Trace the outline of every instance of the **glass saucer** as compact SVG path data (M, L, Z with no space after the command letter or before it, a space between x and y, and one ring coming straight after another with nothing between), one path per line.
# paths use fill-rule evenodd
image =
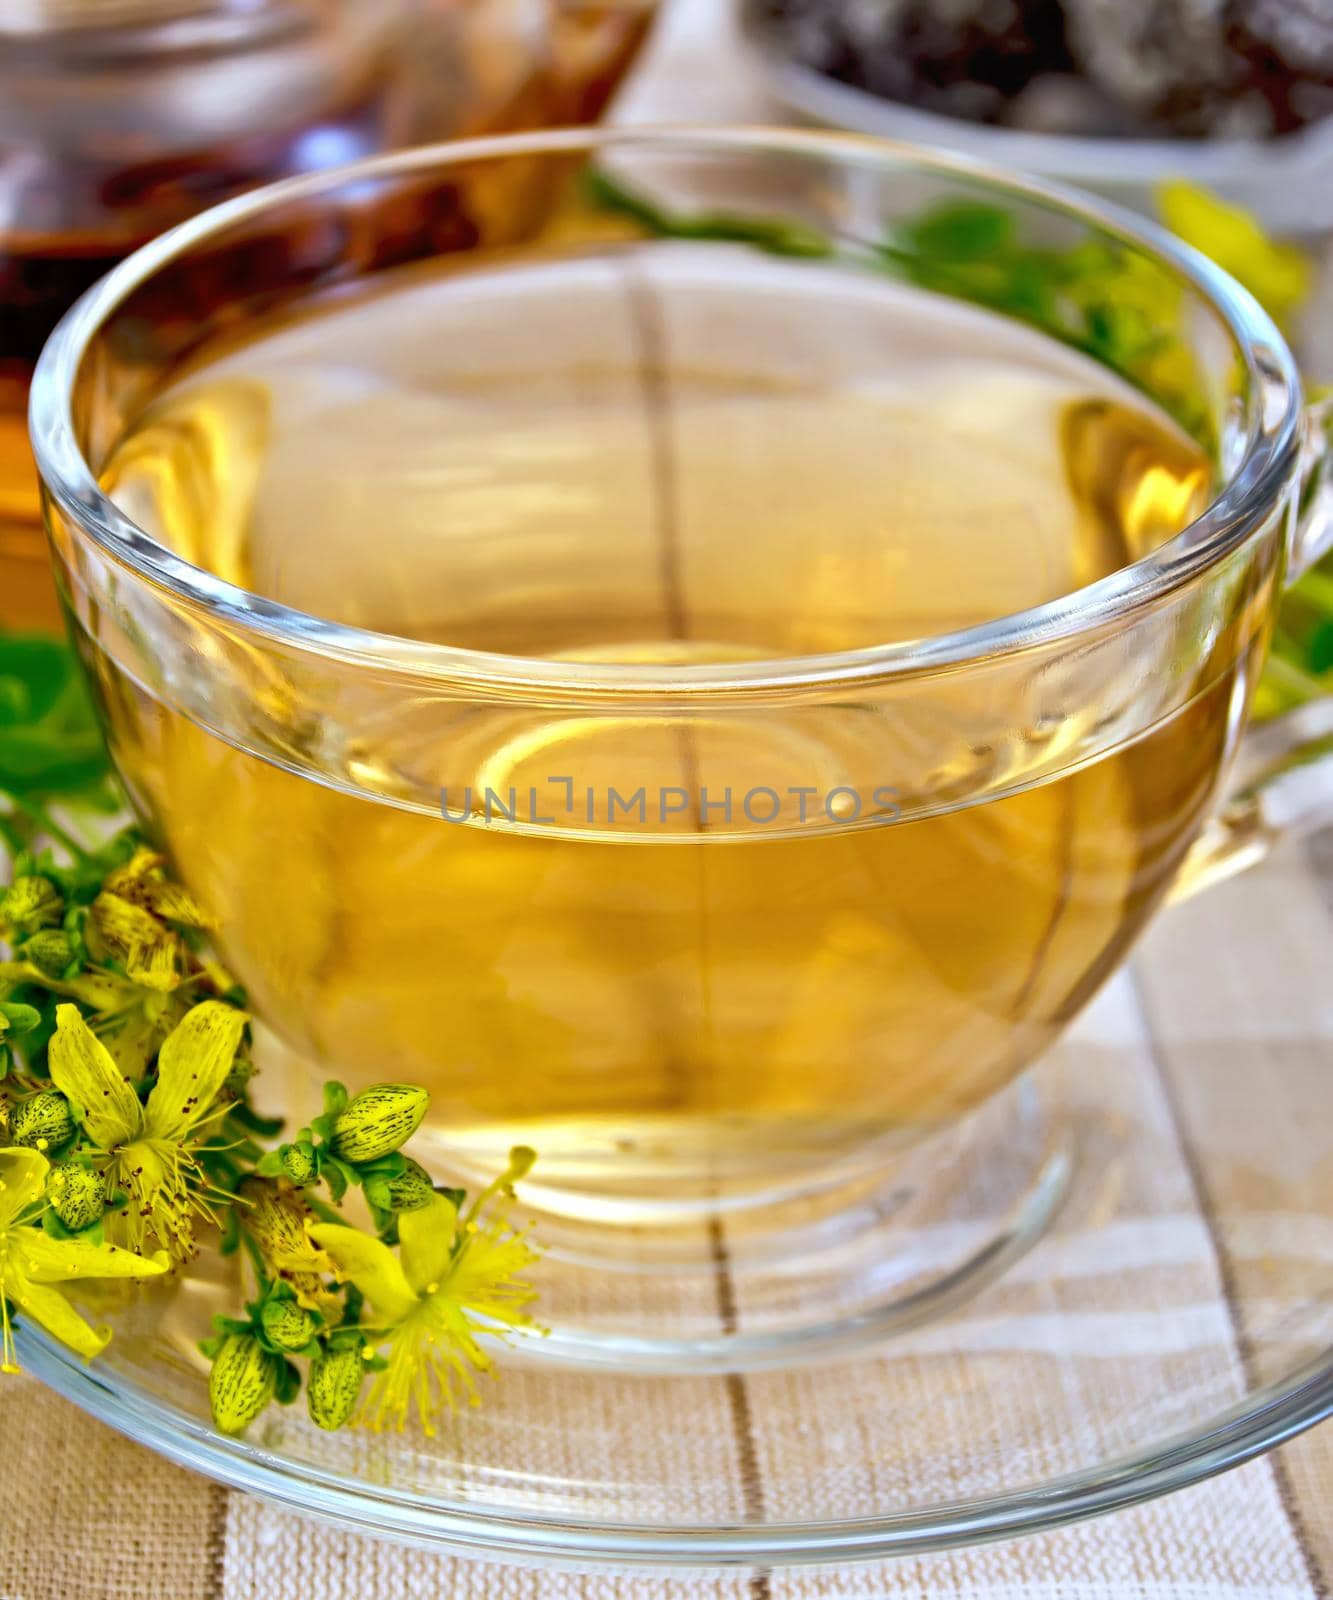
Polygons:
M205 1365L192 1345L223 1298L233 1266L214 1255L183 1288L130 1302L111 1317L118 1334L105 1354L88 1367L29 1328L21 1330L21 1359L34 1374L93 1415L179 1463L286 1506L366 1532L507 1560L696 1568L866 1560L1033 1532L1170 1492L1263 1452L1333 1412L1333 1229L1321 1199L1328 1170L1326 1076L1307 1048L1221 1053L1166 1048L1145 1024L1137 987L1167 981L1121 975L1023 1085L1025 1126L1046 1128L1036 1173L1059 1178L1039 1228L993 1272L970 1275L969 1290L879 1329L856 1349L805 1348L800 1363L754 1360L748 1370L712 1370L705 1353L686 1375L664 1375L648 1359L588 1365L561 1334L505 1353L478 1409L460 1413L437 1434L317 1431L299 1408L269 1410L241 1441L220 1437L208 1421ZM963 1155L954 1173L954 1211L914 1230L910 1203L899 1215L900 1248L960 1259L995 1231L983 1175ZM747 1304L720 1278L712 1312L718 1332L747 1319ZM669 1274L626 1275L623 1294L669 1296ZM1174 945L1194 906L1168 919Z

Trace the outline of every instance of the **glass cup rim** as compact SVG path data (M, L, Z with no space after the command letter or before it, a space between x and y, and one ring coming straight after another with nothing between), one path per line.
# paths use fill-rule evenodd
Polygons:
M176 601L200 609L242 633L361 667L484 692L691 699L778 689L840 688L973 665L1094 631L1168 595L1223 559L1255 533L1297 472L1301 446L1302 388L1293 355L1273 321L1249 292L1216 264L1153 222L1092 196L968 157L907 142L823 130L702 125L681 127L570 128L445 142L406 149L270 184L202 212L139 248L81 296L51 333L33 373L28 429L45 495L111 560ZM1128 566L1049 601L952 632L841 651L739 662L690 664L582 663L502 654L396 636L317 617L226 581L167 549L137 525L103 492L77 441L72 409L75 380L90 341L131 292L211 237L281 204L311 199L351 184L494 159L652 147L722 155L777 154L835 159L845 164L955 176L1022 198L1087 225L1156 260L1198 293L1220 318L1246 364L1249 396L1244 451L1207 507L1178 534Z

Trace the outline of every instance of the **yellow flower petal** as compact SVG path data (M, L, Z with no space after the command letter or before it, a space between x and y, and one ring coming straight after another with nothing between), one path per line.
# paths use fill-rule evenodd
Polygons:
M38 1151L22 1148L0 1149L0 1229L4 1228L42 1197L48 1172L48 1162Z
M124 958L127 975L135 985L161 993L170 993L180 985L182 976L178 966L176 945L170 941L159 941L154 943L136 943L130 947Z
M1210 258L1246 286L1280 323L1307 298L1314 280L1311 260L1299 246L1273 241L1250 213L1190 184L1174 180L1158 187L1158 208L1167 227Z
M90 918L93 929L113 954L122 955L139 945L150 946L172 942L172 934L147 909L105 889L93 901Z
M471 1237L448 1280L449 1293L460 1305L489 1317L507 1320L535 1297L535 1289L518 1277L540 1258L523 1235L510 1233L498 1228L478 1233Z
M436 1195L431 1202L417 1210L404 1213L398 1219L401 1263L408 1282L418 1293L430 1290L444 1279L449 1269L457 1219L456 1207L442 1196Z
M48 1053L50 1076L56 1087L71 1101L91 1138L104 1149L110 1149L136 1136L142 1125L142 1108L131 1086L121 1074L107 1050L92 1033L75 1006L67 1004L57 1007L57 1030L50 1043Z
M91 972L85 972L75 979L64 981L50 978L30 962L0 962L0 982L15 984L30 982L39 985L52 993L77 999L97 1011L112 1009L132 990L125 980L114 975Z
M145 1123L149 1136L166 1139L177 1138L208 1112L231 1069L247 1019L247 1014L221 1001L209 1000L193 1007L162 1044L157 1063L158 1080L147 1101Z
M147 847L140 847L130 861L107 877L104 887L122 898L145 907L158 917L190 926L207 929L216 925L186 890L166 877L161 870L166 858Z
M127 898L133 898L132 890L146 877L164 864L166 858L149 846L141 844L134 851L129 861L113 871L105 878L105 887Z
M178 1002L166 1002L159 1011L152 998L136 991L134 1002L115 1010L109 1008L90 1025L108 1051L119 1070L132 1081L144 1075L149 1060L172 1025L172 1014Z
M36 1285L15 1274L12 1283L7 1277L6 1290L9 1297L22 1312L80 1355L88 1360L100 1353L110 1339L110 1329L94 1329L73 1309L58 1290Z
M144 881L138 891L144 902L155 915L169 921L204 930L213 930L217 923L183 887L164 877L154 876Z
M10 1235L10 1249L17 1258L22 1274L34 1283L47 1284L84 1278L146 1278L160 1275L168 1270L170 1263L166 1253L159 1251L150 1259L110 1244L97 1245L81 1240L56 1240L35 1227Z
M284 1183L251 1175L240 1182L237 1195L241 1200L240 1224L259 1247L269 1271L291 1286L301 1306L333 1318L339 1313L340 1300L326 1289L323 1279L334 1270L329 1255L316 1247L305 1227L313 1214L299 1191Z
M356 1228L337 1224L317 1224L309 1228L310 1237L332 1258L340 1279L350 1279L372 1304L379 1318L388 1323L397 1322L409 1315L418 1305L418 1300L396 1255L380 1240Z
M88 932L94 953L122 961L131 982L160 992L169 992L181 983L186 952L177 934L142 905L104 888L92 904Z

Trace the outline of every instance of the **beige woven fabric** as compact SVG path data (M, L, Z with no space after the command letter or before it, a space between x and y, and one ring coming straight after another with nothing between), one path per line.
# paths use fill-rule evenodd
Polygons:
M30 1379L0 1379L0 1597L11 1600L212 1600L221 1592L225 1496L220 1489L127 1442Z
M1116 980L1067 1047L1101 1074L1108 1111L1167 1136L1175 1156L1160 1170L1124 1169L1139 1195L1139 1222L1082 1255L1067 1240L1055 1289L1022 1264L976 1308L932 1333L943 1352L992 1335L1002 1318L1014 1369L1105 1412L1123 1377L1154 1361L1166 1385L1229 1371L1239 1389L1274 1355L1270 1340L1256 1351L1243 1312L1288 1272L1323 1262L1333 1281L1333 1175L1323 1157L1328 1138L1283 1105L1276 1088L1327 1073L1333 1062L1333 988L1327 977L1333 918L1333 836L1170 914L1150 937L1132 975ZM0 1383L0 1600L368 1600L450 1596L450 1600L868 1600L894 1596L973 1600L1311 1600L1333 1594L1333 1426L1308 1435L1269 1457L1166 1500L1047 1535L945 1555L858 1567L686 1577L522 1570L429 1554L342 1533L213 1486L122 1440L26 1379ZM842 1480L863 1494L867 1476L889 1502L896 1491L892 1423L868 1416L860 1438L821 1440L820 1385L848 1379L809 1372L743 1380L732 1404L693 1418L704 1442L674 1443L670 1427L650 1431L687 1481L694 1451L709 1448L734 1464L727 1513L758 1507L799 1516L789 1477L776 1507L773 1466L800 1438L825 1501ZM634 120L774 120L735 52L719 0L675 0L650 65L622 107ZM1038 1458L997 1412L990 1432L998 1486L1026 1449L1031 1473L1061 1466ZM551 1466L559 1467L560 1418L532 1419ZM495 1403L527 1405L524 1374L508 1374ZM1127 1300L1121 1268L1135 1268L1135 1294L1152 1283L1152 1305ZM1178 1331L1174 1349L1161 1348L1163 1317ZM857 1381L873 1382L874 1364L856 1368ZM615 1446L617 1421L609 1407L608 1446Z

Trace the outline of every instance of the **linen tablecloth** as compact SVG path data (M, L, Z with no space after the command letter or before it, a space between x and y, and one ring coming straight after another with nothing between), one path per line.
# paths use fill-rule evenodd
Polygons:
M116 1436L28 1378L0 1381L0 1600L376 1600L383 1597L455 1597L459 1600L669 1600L723 1596L746 1600L864 1600L879 1596L966 1597L970 1600L1069 1600L1120 1595L1165 1600L1313 1600L1333 1592L1333 1428L1322 1428L1232 1473L1152 1504L1049 1534L960 1552L840 1569L732 1571L716 1577L539 1571L479 1563L382 1543L301 1519L193 1476ZM1271 1084L1333 1068L1333 832L1283 850L1259 871L1165 914L1128 971L1116 978L1077 1027L1069 1048L1097 1049L1108 1071L1140 1085L1172 1132L1179 1158L1163 1217L1189 1258L1171 1266L1182 1330L1206 1299L1197 1337L1243 1373L1250 1358L1242 1292L1248 1273L1279 1270L1294 1252L1333 1269L1333 1174L1317 1164L1309 1175L1298 1229L1273 1212L1267 1178L1298 1158L1301 1134L1272 1102ZM780 116L747 73L720 0L675 0L617 114L636 121L774 121ZM1071 1361L1120 1337L1133 1358L1132 1310L1116 1304L1113 1262L1101 1274L1086 1261L1055 1333ZM785 1408L752 1399L749 1448L739 1453L748 1496L761 1495L764 1451L782 1447ZM1142 1249L1161 1236L1145 1227Z

